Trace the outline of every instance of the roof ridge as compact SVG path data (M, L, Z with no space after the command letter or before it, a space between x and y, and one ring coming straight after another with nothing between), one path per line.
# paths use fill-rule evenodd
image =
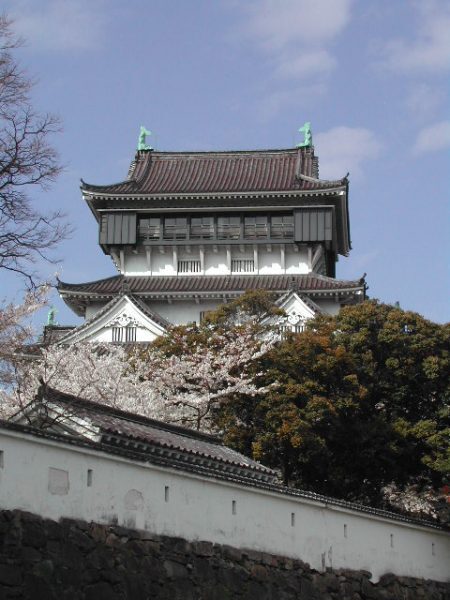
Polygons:
M47 394L50 395L49 401L55 401L60 400L64 402L81 405L87 408L95 409L100 412L120 417L124 420L140 424L147 424L157 429L208 442L216 445L223 446L223 442L219 437L178 425L171 424L117 408L91 400L73 395L66 392L62 392L43 383L38 390L37 399L42 400ZM52 394L57 398L51 398Z
M111 276L89 281L82 284L75 284L67 282L61 281L63 280L58 279L58 284L58 288L60 284L65 285L71 286L72 285L87 285L91 284L98 283L105 281L127 277L122 274L116 274L118 275L113 275Z

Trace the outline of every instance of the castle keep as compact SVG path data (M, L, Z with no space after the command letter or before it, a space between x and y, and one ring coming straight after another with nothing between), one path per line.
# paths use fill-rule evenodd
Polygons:
M335 265L339 255L347 256L351 248L348 203L348 177L333 181L319 179L318 162L312 144L281 150L202 152L159 152L141 143L124 182L108 185L94 185L82 181L81 192L98 223L100 247L114 262L119 275L87 283L59 282L59 294L76 314L85 318L85 322L62 337L63 342L92 341L138 342L152 340L173 324L199 323L205 313L249 290L262 289L273 292L287 316L282 327L301 332L305 321L320 312L336 314L342 305L361 301L365 295L365 280L343 281L335 278Z

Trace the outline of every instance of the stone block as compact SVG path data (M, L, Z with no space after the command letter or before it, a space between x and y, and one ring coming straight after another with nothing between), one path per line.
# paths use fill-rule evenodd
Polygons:
M21 584L22 580L22 572L21 568L17 565L11 564L0 564L0 585L17 586Z
M119 600L119 596L115 591L113 586L106 582L101 582L87 587L85 591L85 600Z
M163 564L164 569L168 577L174 579L179 579L183 578L183 579L188 577L188 571L185 566L177 562L169 560L165 560Z
M192 542L192 548L194 552L195 553L200 556L204 556L206 557L213 556L214 552L214 547L212 543L211 542L203 541Z

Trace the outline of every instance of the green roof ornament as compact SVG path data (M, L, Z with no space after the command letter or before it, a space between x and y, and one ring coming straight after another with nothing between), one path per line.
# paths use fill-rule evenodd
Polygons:
M56 311L55 307L52 306L48 312L47 317L47 326L53 326L57 325L55 317L56 313Z
M152 150L152 147L146 144L146 137L147 135L151 135L151 131L147 130L145 126L141 126L138 141L137 151L146 150Z
M312 138L311 123L309 122L305 122L303 126L298 130L299 132L304 134L304 141L298 144L297 145L298 148L307 147L311 147L312 145Z

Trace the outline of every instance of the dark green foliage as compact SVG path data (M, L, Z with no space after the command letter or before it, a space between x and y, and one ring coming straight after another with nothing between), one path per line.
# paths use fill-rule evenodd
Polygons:
M279 385L260 398L234 397L216 414L217 424L224 432L227 443L280 470L286 483L329 495L378 504L382 502L381 488L390 481L401 485L420 481L430 483L437 489L442 486L449 472L449 425L448 420L450 327L429 322L419 315L373 301L368 301L360 305L344 308L337 317L320 316L310 322L306 332L292 335L273 347L255 367L260 385L265 386L276 381Z

